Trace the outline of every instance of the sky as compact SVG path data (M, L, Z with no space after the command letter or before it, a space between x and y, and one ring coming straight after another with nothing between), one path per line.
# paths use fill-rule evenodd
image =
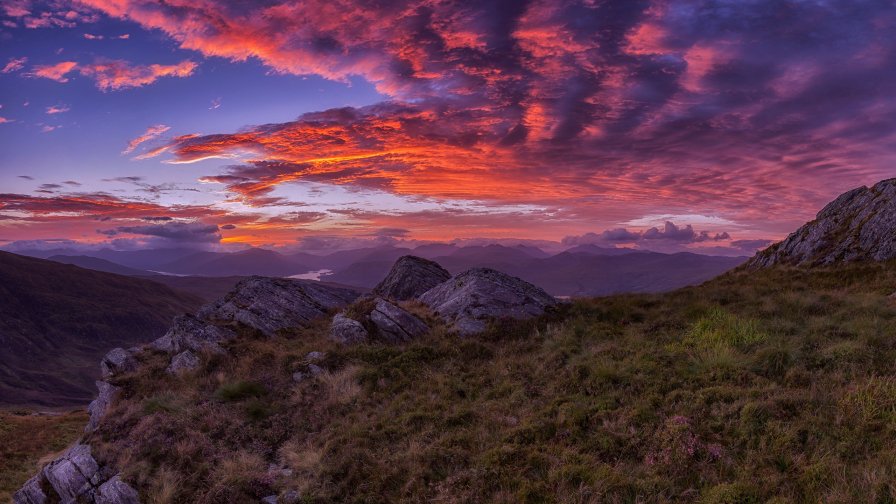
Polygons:
M53 1L3 0L0 4L0 245L6 248L69 245L126 249L177 246L225 249L256 246L308 249L396 243L517 241L561 247L588 244L733 255L748 254L796 229L841 192L896 175L896 3L870 0L404 0L241 0L85 0Z

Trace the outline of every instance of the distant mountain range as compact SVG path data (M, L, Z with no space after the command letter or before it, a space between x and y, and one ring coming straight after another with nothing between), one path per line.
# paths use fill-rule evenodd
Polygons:
M48 252L30 251L26 253L95 270L134 276L143 276L198 295L208 300L211 296L223 294L237 280L174 280L170 277L158 278L159 273L208 277L237 277L254 275L287 277L323 270L322 280L370 289L383 279L397 258L409 254L435 260L453 274L474 267L489 267L505 271L541 286L556 296L589 296L628 292L660 292L703 282L744 262L746 257L709 256L689 253L667 254L586 244L573 247L559 254L553 255L535 247L522 245L508 246L495 244L460 247L450 244L427 244L412 249L387 246L340 251L325 255L316 255L303 252L288 254L257 248L234 253L173 249L151 251L123 251L103 250L76 255L64 254L62 250Z
M99 376L98 360L112 347L127 347L149 341L165 333L175 315L195 311L203 302L201 298L146 279L101 272L0 251L0 404L64 406L86 404L94 394L94 378ZM97 261L97 266L109 266Z

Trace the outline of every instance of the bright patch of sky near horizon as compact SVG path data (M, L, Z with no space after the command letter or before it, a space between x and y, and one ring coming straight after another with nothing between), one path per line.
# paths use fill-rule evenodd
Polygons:
M889 90L896 86L896 7L887 2L745 1L588 1L381 2L372 6L356 0L293 2L178 2L85 0L81 2L6 0L0 12L0 246L18 241L65 240L127 248L168 245L207 247L258 245L293 246L324 235L330 244L413 243L474 237L696 251L744 255L794 229L840 192L896 174L896 101Z

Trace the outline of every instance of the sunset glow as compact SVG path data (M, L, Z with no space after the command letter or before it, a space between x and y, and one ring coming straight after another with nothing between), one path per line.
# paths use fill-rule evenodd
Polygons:
M513 239L748 255L810 219L822 205L843 191L896 175L896 100L896 7L886 2L589 0L364 2L359 0L264 1L7 0L0 11L0 246L70 243L121 248L180 245L225 249L243 246L299 246L309 237L331 237L359 243L449 241L462 238Z

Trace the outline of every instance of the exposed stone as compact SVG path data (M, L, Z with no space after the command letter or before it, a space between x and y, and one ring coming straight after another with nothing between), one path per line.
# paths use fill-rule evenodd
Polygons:
M138 493L106 467L101 467L92 456L90 445L77 444L51 462L25 484L15 495L12 501L16 504L47 504L51 503L72 504L140 504Z
M469 335L484 331L490 319L523 319L535 317L544 313L547 308L558 304L558 300L540 288L522 280L489 268L475 268L461 273L424 293L419 299L450 324L462 335Z
M53 490L63 504L81 501L93 502L95 495L94 489L101 483L100 467L92 456L90 447L79 443L44 468L43 473Z
M45 480L42 473L41 473L29 479L23 487L13 495L13 504L46 504L48 500L47 496L42 487L41 483Z
M337 313L333 318L330 329L330 338L335 341L343 344L350 345L365 342L369 337L368 332L361 323L341 313Z
M406 342L424 335L428 332L429 328L423 321L402 308L384 299L379 298L369 316L370 320L376 328L377 335L380 340L390 343Z
M100 486L97 491L95 501L96 504L140 504L138 493L132 487L121 480L119 475L115 475Z
M88 406L89 418L88 424L86 428L86 432L90 432L96 429L110 404L121 389L104 381L95 382L98 389L98 393L97 398L92 401Z
M200 359L195 353L190 350L186 350L173 357L169 366L167 367L166 372L170 374L179 374L196 369L200 363Z
M319 362L325 358L325 353L317 351L312 351L305 356L305 360L309 362Z
M276 495L271 495L265 497L261 499L261 503L264 504L277 504L278 502L278 496Z
M809 266L865 260L882 261L896 258L896 178L882 181L870 188L863 187L846 192L827 205L819 212L814 220L806 224L780 242L759 253L747 263L747 267L759 268L782 264Z
M285 504L297 504L301 499L301 494L296 490L290 490L283 494L282 501Z
M279 278L271 278L254 276L240 281L234 290L219 300L203 307L198 314L199 318L212 322L241 323L254 328L267 335L271 335L282 329L307 326L311 321L327 314L330 310L344 306L357 298L358 294L351 290L322 284L318 282Z
M101 369L103 378L109 378L117 374L134 371L139 363L131 351L120 348L115 348L107 353L101 361Z
M234 337L235 333L228 329L210 324L191 315L183 315L175 318L172 326L166 334L152 343L150 347L172 354L178 354L186 350L200 351L205 350L216 352L222 352L221 343Z
M433 287L447 280L451 277L450 273L437 263L433 261L411 255L407 255L398 259L384 280L379 283L373 290L373 294L386 298L390 298L399 301L416 298Z

